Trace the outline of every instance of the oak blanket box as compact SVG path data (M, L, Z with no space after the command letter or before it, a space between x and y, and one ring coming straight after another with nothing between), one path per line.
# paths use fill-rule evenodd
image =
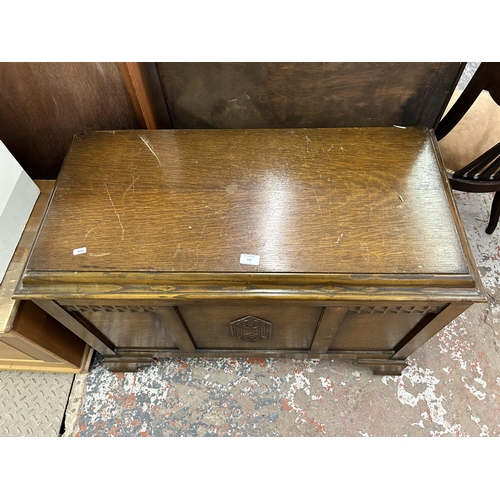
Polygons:
M485 301L476 266L450 189L432 130L422 127L376 128L112 131L89 132L75 137L57 180L55 192L14 297L34 302L102 354L106 365L114 371L135 370L157 358L177 356L337 358L354 359L378 373L400 373L409 355L475 302Z

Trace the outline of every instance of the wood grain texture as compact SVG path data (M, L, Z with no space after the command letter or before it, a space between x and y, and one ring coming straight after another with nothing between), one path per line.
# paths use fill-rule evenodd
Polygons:
M434 127L438 122L466 63L415 62L411 63L332 63L171 63L159 62L157 66L167 100L174 128L250 128L311 127L365 127L398 125Z
M23 362L26 364L31 363L43 365L46 360L37 360L36 358L38 353L32 353L29 348L25 350L24 346L19 346L15 342L20 340L26 344L32 349L34 347L27 342L20 338L15 334L0 334L0 365L5 362L14 363L19 363ZM49 360L54 361L54 356ZM14 346L10 344L14 343Z
M427 130L419 128L372 128L368 129L334 129L198 131L118 131L114 133L90 133L75 139L58 182L55 195L29 264L29 271L92 271L194 273L310 273L408 274L466 275L470 273ZM239 263L241 253L260 255L259 266L244 266ZM86 246L86 254L74 256L73 249Z
M67 311L82 310L82 315L118 346L116 352L120 356L143 356L148 355L152 357L190 355L196 352L204 352L208 355L226 355L233 351L255 356L263 356L271 352L292 352L308 351L311 358L326 353L338 357L357 358L355 354L385 352L388 359L405 342L415 342L414 338L421 328L426 340L430 338L427 326L437 317L442 325L454 319L446 303L398 303L390 296L385 303L373 301L367 292L364 303L331 302L326 305L305 303L299 299L285 303L273 301L213 300L190 303L177 302L177 307L167 306L165 301L148 301L159 321L151 324L152 313L134 301L117 303L104 302L100 307L97 301L87 301L87 305L76 306L76 300L66 300L63 306ZM230 329L230 323L246 316L258 317L272 324L272 338L251 342L233 338ZM457 304L462 312L471 304ZM138 312L128 312L127 307L133 309Z
M174 349L178 348L168 332L163 330L164 321L155 314L152 310L144 313L126 311L122 312L110 310L105 303L103 308L83 308L65 307L66 310L70 312L78 311L78 317L83 317L87 322L95 327L100 332L105 332L106 337L110 343L118 348L124 347L138 349L144 348L167 349Z
M365 352L359 351L343 352L311 353L307 351L285 350L279 351L273 350L267 351L263 350L255 352L246 350L199 350L194 353L190 353L189 357L199 358L204 357L223 357L240 358L244 357L292 359L322 359L326 360L343 359L357 359L359 364L364 359L370 360L366 364L378 374L399 374L406 365L405 361L387 359L393 354L389 352L381 352L371 351ZM162 358L175 357L181 355L176 351L158 351L154 352L121 350L118 357L110 358L104 357L104 365L113 371L133 371L151 364L155 358ZM396 371L399 366L399 372Z
M0 138L20 164L31 177L37 179L55 179L70 146L74 134L87 130L116 129L129 129L138 128L138 123L117 63L97 63L91 62L69 63L51 63L5 62L0 64Z
M45 372L58 373L84 373L88 371L94 351L90 346L86 346L80 365L77 367L73 367L67 363L63 363L59 361L51 362L40 361L30 358L26 360L10 358L8 355L2 355L2 344L0 339L0 370L17 371ZM19 351L12 349L11 354L15 353L19 353Z
M36 345L38 352L40 347L47 351L48 360L44 358L43 354L38 353L38 359L50 361L58 358L69 363L75 367L79 367L82 362L82 358L86 348L86 343L74 335L66 328L45 312L33 303L29 301L23 301L20 307L13 326L13 330L22 338L28 340Z
M168 111L156 68L154 63L142 62L126 62L122 63L118 63L133 106L138 120L142 128L150 129L161 129L172 128Z
M468 237L466 233L465 228L460 218L459 212L456 200L451 187L443 160L441 155L436 137L433 130L431 130L430 137L436 159L440 168L439 168L445 193L452 211L455 226L463 247L466 260L467 260L469 269L474 280L477 284L481 294L484 298L486 296L479 271L478 271Z
M404 359L420 347L454 319L467 309L471 304L449 304L441 313L435 317L424 327L419 331L400 348L394 355L394 359Z
M322 353L327 352L329 347L341 324L348 309L347 307L327 307L323 309L311 348L311 353Z
M297 350L310 348L312 340L322 309L318 307L303 305L299 303L291 305L263 305L256 303L232 306L221 301L215 304L211 303L200 305L181 305L178 309L187 326L198 349L229 349L253 351L276 349L282 350L291 349ZM272 323L272 334L270 338L251 342L233 337L230 330L230 322L240 319L247 316L253 316Z
M109 339L99 332L94 325L86 325L81 319L77 319L67 312L56 303L52 301L44 300L33 300L33 302L63 325L86 343L102 354L109 356L115 355L114 351L115 347Z
M217 349L218 350L206 349L199 349L194 353L190 353L188 357L229 357L233 358L250 357L254 356L259 358L272 357L306 359L389 359L393 355L393 351L329 351L326 353L312 353L306 350L268 350L264 349L256 351L242 350L233 349L229 350ZM149 363L153 358L168 357L176 357L184 355L176 350L160 350L144 349L140 351L131 349L117 349L118 358L109 358L105 357L105 362L113 360L119 362L123 359L132 358L139 359L149 357Z
M423 127L333 129L177 130L92 132L76 137L59 177L55 193L15 297L32 299L104 355L107 367L129 371L164 356L244 356L366 360L377 372L396 373L405 365L395 354L403 352L405 357L473 302L485 300L475 265L431 131ZM250 266L239 263L241 253L259 255L260 263ZM84 247L86 251L75 256L73 249ZM234 335L237 322L244 329Z
M180 350L187 353L196 351L196 347L193 343L192 339L183 319L176 307L158 307L154 309L159 319L161 319L164 330L169 333L176 345Z
M291 276L278 273L238 275L234 273L225 275L227 283L219 281L219 275L214 273L213 282L200 284L193 273L193 284L180 284L176 282L176 275L162 275L163 284L147 286L134 281L136 275L115 273L110 275L105 272L93 275L96 279L93 285L88 283L80 285L77 281L87 273L65 274L64 281L51 285L48 272L39 280L25 277L14 294L14 298L27 299L52 299L57 298L65 302L74 298L86 302L90 299L109 302L113 300L124 301L162 301L166 306L184 302L198 302L208 300L263 301L270 300L284 303L299 300L321 306L331 305L331 301L350 302L356 305L366 300L389 302L441 301L468 302L486 302L481 284L474 282L469 275L469 281L463 286L452 281L440 287L438 274L435 283L431 277L424 276L417 285L413 285L415 278L403 279L396 285L397 277L392 280L383 278L370 286L363 281L363 275L331 275L332 284L326 285L317 284L317 275L302 275L298 284L290 281ZM100 283L100 277L107 280L116 278L118 284ZM347 285L337 284L345 282L352 277L352 282ZM266 280L265 285L258 281L262 278ZM289 284L281 284L282 278ZM126 283L127 276L131 280Z
M358 364L372 369L375 375L392 375L399 376L407 365L406 361L402 360L391 360L369 359L358 359Z
M342 322L329 347L333 351L350 350L393 350L398 343L403 339L405 335L415 327L422 319L425 315L416 313L391 315L381 314L359 314L348 313L344 317Z

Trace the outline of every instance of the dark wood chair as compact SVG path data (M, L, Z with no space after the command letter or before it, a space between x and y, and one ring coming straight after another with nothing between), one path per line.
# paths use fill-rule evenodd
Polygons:
M462 168L448 175L453 189L468 192L495 192L491 210L489 223L486 229L486 233L491 234L496 228L500 215L500 142L499 142ZM495 103L500 107L500 63L494 62L482 62L467 86L460 96L438 125L435 132L438 141L444 138L457 125L474 103L483 90L487 90Z

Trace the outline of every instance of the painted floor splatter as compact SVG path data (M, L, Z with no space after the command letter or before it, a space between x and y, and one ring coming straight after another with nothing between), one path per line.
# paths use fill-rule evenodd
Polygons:
M207 359L189 358L160 360L144 370L133 373L111 373L96 359L87 377L87 385L80 416L72 432L72 436L500 436L500 228L492 236L484 234L492 198L490 194L456 193L457 201L488 296L488 303L474 305L417 351L409 360L409 365L400 377L378 376L350 361L263 359Z

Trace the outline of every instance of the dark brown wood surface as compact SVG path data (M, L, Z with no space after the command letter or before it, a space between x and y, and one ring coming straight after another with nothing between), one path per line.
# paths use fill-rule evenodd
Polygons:
M175 63L157 62L157 67L167 100L174 128L260 128L299 127L360 127L400 125L434 127L441 116L465 64L455 62L371 63L280 63L276 62L218 63Z
M322 353L327 352L338 329L343 320L348 308L344 307L328 307L323 309L311 348L311 353Z
M32 300L37 306L51 316L85 342L102 354L110 356L114 356L114 350L116 346L105 335L98 331L94 325L83 322L81 318L76 318L53 301L43 300Z
M402 346L398 349L394 356L395 359L404 359L420 347L433 336L459 315L466 310L468 306L464 304L457 303L448 305L441 314L435 317L427 324L415 335Z
M422 128L392 128L338 129L162 131L124 131L92 133L76 138L57 184L55 195L29 263L27 274L41 272L93 272L174 273L187 276L202 273L284 273L296 275L330 273L366 275L405 275L407 279L426 280L425 275L438 275L435 279L453 282L470 274L469 265L427 130ZM260 265L239 264L240 254L260 255ZM73 256L73 249L86 247L86 253Z
M161 320L165 330L166 330L180 350L187 352L193 352L196 350L188 331L181 316L178 312L177 308L173 307L156 307L154 310L159 319Z
M372 369L375 375L401 375L404 368L406 368L407 364L405 360L399 360L367 359L358 359L358 364Z
M318 307L298 304L289 305L281 304L278 308L276 305L248 304L241 303L235 306L222 303L208 303L201 305L181 305L179 310L193 338L195 344L198 349L230 349L254 351L264 349L309 349L322 309ZM255 341L249 341L232 337L230 330L230 322L250 315L272 323L272 333L270 338L262 339Z
M19 163L33 179L55 179L71 143L74 134L85 130L120 129L133 129L139 126L119 68L117 63L69 63L44 63L11 62L0 64L0 138Z
M333 351L352 350L356 350L360 351L367 350L393 350L396 345L402 340L407 333L413 329L424 316L424 314L415 313L409 314L402 313L398 314L385 314L381 313L367 314L360 314L348 313L344 318L329 347Z
M149 364L156 357L185 356L231 356L341 358L362 360L378 372L397 373L405 366L404 358L475 301L485 301L479 277L432 132L425 128L374 127L366 129L179 130L90 132L76 137L57 182L56 190L15 297L30 299L105 356L105 363L113 369L128 370ZM259 255L259 264L240 264L240 254Z

